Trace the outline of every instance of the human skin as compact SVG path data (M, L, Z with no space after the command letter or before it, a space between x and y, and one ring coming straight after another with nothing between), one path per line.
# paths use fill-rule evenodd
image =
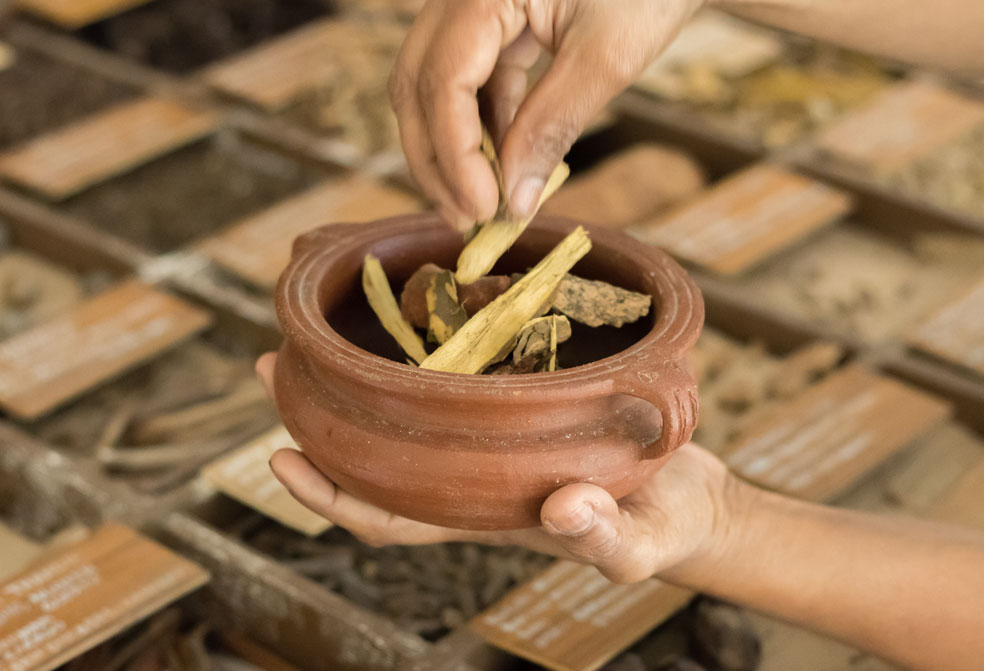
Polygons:
M468 541L497 545L520 545L539 552L595 565L607 578L620 583L638 582L652 576L770 614L869 651L910 669L980 670L984 652L984 533L905 518L879 516L810 504L760 490L737 479L717 457L693 444L686 444L636 492L616 502L603 488L588 484L571 484L556 491L542 505L540 527L504 532L454 530L421 523L385 511L340 490L296 450L279 450L270 461L274 474L301 503L373 546ZM259 359L256 369L270 396L276 355L271 353Z
M462 229L495 213L498 197L495 179L480 151L480 110L497 144L510 210L520 215L531 211L549 174L580 133L608 101L626 87L662 52L686 21L706 3L747 18L880 55L942 68L984 72L984 3L976 0L587 0L428 0L407 36L390 79L390 90L408 166L419 186L446 220ZM526 72L544 49L553 55L551 66L528 94Z

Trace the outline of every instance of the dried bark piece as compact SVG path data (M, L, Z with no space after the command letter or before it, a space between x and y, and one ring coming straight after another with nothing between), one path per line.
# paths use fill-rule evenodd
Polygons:
M704 171L692 156L680 150L654 143L645 143L631 147L605 160L585 174L570 181L542 206L541 211L546 214L566 216L608 227L621 228L657 214L701 191L707 183Z
M364 260L362 278L363 288L369 303L385 329L397 342L410 358L419 364L428 358L422 340L403 317L379 260L368 253Z
M692 639L697 658L707 666L722 671L756 671L761 660L761 642L753 623L739 607L710 599L704 598L695 603Z
M457 290L453 275L449 270L442 270L432 276L426 294L426 299L428 314L428 335L429 339L440 344L447 342L465 323L468 319L468 315L458 301Z
M499 259L519 237L526 228L539 208L563 183L570 174L569 166L562 162L555 168L548 179L534 212L528 217L517 218L509 214L506 194L492 140L487 131L483 130L482 150L488 159L499 182L500 200L498 211L491 220L483 223L479 226L460 254L457 265L456 279L462 284L472 283L488 273Z
M566 315L574 320L592 327L607 325L618 327L634 322L648 314L652 300L650 296L618 287L601 281L588 280L568 274L561 281L551 300L551 307Z
M821 341L806 345L796 350L778 363L767 382L766 391L771 397L787 398L799 393L824 374L832 370L844 356L844 348L839 344Z
M570 323L566 317L558 315L535 318L529 321L520 332L513 353L512 362L516 363L527 357L538 357L543 360L548 357L555 358L558 343L564 342L571 337L571 328Z
M421 368L451 372L480 373L506 344L510 342L553 293L564 276L591 248L589 237L583 228L579 227L561 242L525 276L473 317L450 339L421 363Z
M412 325L419 328L427 328L429 320L426 298L426 292L433 276L443 270L436 265L429 262L418 269L406 282L401 297L401 311L405 319ZM507 276L494 275L483 277L470 284L456 283L459 302L466 312L468 316L472 316L509 288L513 281Z

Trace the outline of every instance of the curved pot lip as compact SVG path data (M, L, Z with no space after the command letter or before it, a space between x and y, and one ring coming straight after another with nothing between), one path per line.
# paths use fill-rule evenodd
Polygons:
M582 225L588 232L593 245L608 247L642 264L650 260L665 270L664 281L677 287L676 298L688 298L678 306L687 309L686 313L659 331L659 319L645 336L622 351L595 361L559 371L497 376L480 375L424 370L375 355L350 342L333 329L321 311L317 298L318 289L329 271L332 259L351 251L353 247L367 246L394 235L437 229L449 230L436 213L419 213L357 224L330 224L310 232L296 242L292 260L281 276L276 292L276 311L286 338L308 355L325 364L342 364L341 371L362 377L368 369L380 385L395 384L421 391L434 390L445 396L459 392L503 394L515 392L571 389L573 383L608 382L612 373L635 363L644 364L656 353L659 362L677 359L692 348L699 335L704 316L703 301L698 288L689 274L662 250L636 240L620 231L603 228L564 217L540 215L529 226L563 235ZM670 352L662 339L669 327L674 327ZM657 297L651 294L655 303L659 305ZM308 236L311 244L301 239Z

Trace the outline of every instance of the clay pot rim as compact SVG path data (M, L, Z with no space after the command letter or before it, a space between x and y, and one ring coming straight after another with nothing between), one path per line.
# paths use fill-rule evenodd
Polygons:
M357 346L333 329L322 312L317 297L317 289L324 278L324 264L355 247L365 247L385 238L428 228L447 228L436 213L421 213L393 217L366 224L330 224L297 238L291 262L280 278L276 296L276 310L282 324L292 324L283 335L316 360L348 364L353 374L362 376L367 369L391 382L423 389L434 388L445 394L460 392L487 392L499 395L505 391L543 391L549 388L566 388L573 382L610 382L612 372L636 364L647 367L678 359L695 344L703 321L703 302L696 284L684 270L662 250L640 242L619 231L598 227L568 218L540 214L531 226L564 235L580 224L588 231L593 245L600 243L642 263L644 257L657 257L664 272L652 275L670 289L669 293L678 303L677 311L660 310L661 314L677 314L676 319L656 319L651 329L639 340L623 350L598 360L558 371L495 376L425 370L376 355ZM675 332L669 340L661 341L671 329ZM656 295L650 294L656 307L661 305ZM287 315L296 317L296 328ZM309 278L318 275L315 282L308 283Z

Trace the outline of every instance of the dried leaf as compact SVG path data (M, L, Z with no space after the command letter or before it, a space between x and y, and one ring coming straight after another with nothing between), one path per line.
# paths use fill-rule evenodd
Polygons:
M607 325L618 327L634 322L648 314L652 300L648 295L628 290L600 281L588 280L567 274L561 281L552 299L550 306L574 320L592 327Z
M364 260L362 278L363 288L371 307L384 327L410 357L419 364L427 358L422 339L414 332L413 328L403 317L379 260L368 253Z
M421 363L421 368L451 372L480 373L504 346L509 343L550 297L563 277L591 248L589 237L583 228L579 227L562 241L523 278L473 317L450 339Z
M452 273L448 270L443 270L432 276L426 294L426 299L428 314L428 336L432 341L443 344L461 328L469 318L458 300L457 290Z
M479 226L459 256L456 277L459 283L466 284L474 282L489 272L497 261L519 237L526 228L541 205L547 199L560 187L569 175L570 171L568 166L562 162L552 172L542 193L537 207L529 217L516 218L508 213L507 195L502 182L501 171L491 140L486 130L483 135L482 150L489 159L499 183L500 195L499 209L493 218Z

